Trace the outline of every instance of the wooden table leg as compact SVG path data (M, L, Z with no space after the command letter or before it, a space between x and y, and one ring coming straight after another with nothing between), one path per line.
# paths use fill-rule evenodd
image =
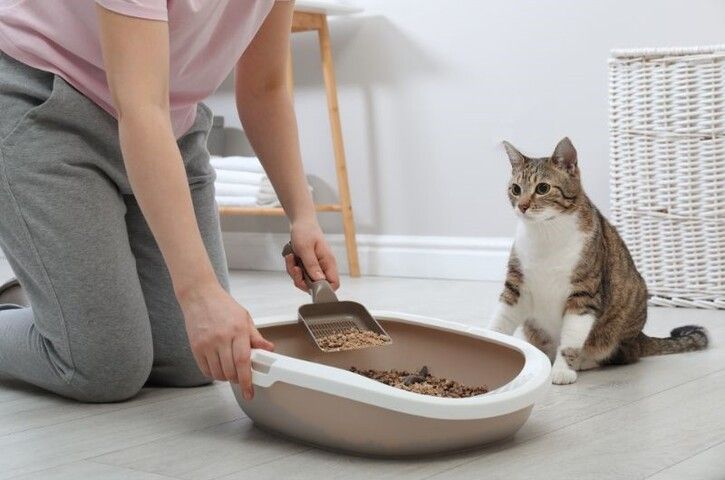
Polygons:
M322 25L318 31L324 81L327 98L329 118L331 129L339 192L342 211L343 224L350 275L354 277L360 276L360 272L354 221L351 200L339 112L336 84L329 32L326 16L322 14Z

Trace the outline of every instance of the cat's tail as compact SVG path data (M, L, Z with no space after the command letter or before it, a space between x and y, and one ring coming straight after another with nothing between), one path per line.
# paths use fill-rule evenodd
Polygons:
M640 346L640 356L648 356L670 354L694 351L705 349L708 346L709 340L707 332L702 326L688 325L673 329L670 333L670 337L664 338L650 337L642 332L639 333L637 340Z

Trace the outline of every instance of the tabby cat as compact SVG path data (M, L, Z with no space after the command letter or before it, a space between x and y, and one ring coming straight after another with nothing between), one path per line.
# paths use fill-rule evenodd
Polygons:
M575 148L567 137L560 141L551 157L529 158L508 143L503 142L513 169L508 188L508 197L519 219L514 244L510 254L507 276L497 312L490 325L491 329L511 335L521 325L527 340L547 354L553 362L552 382L556 384L569 384L575 382L578 372L604 365L633 363L643 356L676 353L704 349L708 343L707 332L700 326L685 326L673 329L669 338L652 338L641 332L647 318L647 289L643 279L637 270L626 246L614 227L606 220L583 191Z

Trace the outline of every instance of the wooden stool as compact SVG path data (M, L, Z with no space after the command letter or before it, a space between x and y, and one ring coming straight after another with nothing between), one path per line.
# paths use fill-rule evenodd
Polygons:
M292 25L292 32L318 31L323 77L326 92L340 202L335 204L316 204L316 212L339 212L342 216L349 272L352 277L360 277L360 272L354 221L339 112L335 75L327 19L327 15L348 14L362 11L352 7L313 0L297 0ZM284 215L283 208L251 207L240 207L226 206L220 208L220 215L246 215L279 216ZM292 66L291 48L288 63L288 87L293 94L294 84Z

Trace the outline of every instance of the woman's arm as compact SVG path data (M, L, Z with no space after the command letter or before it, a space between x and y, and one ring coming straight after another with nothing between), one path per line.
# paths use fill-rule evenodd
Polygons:
M235 89L238 112L246 134L265 169L291 222L291 237L296 252L301 258L307 270L314 280L326 278L336 288L340 284L336 262L317 222L316 213L303 171L297 131L297 125L290 93L287 88L286 68L289 51L289 39L294 1L276 2L270 13L237 65ZM286 259L288 271L298 287L306 291L300 268L296 266L289 255Z
M118 118L120 143L127 172L134 193L165 259L184 315L192 349L201 370L207 375L222 380L238 381L243 385L245 394L251 395L250 347L272 348L254 328L249 314L226 293L218 282L201 237L194 212L186 174L171 126L169 110L169 48L167 23L130 17L97 7L101 34L101 43L107 76Z

